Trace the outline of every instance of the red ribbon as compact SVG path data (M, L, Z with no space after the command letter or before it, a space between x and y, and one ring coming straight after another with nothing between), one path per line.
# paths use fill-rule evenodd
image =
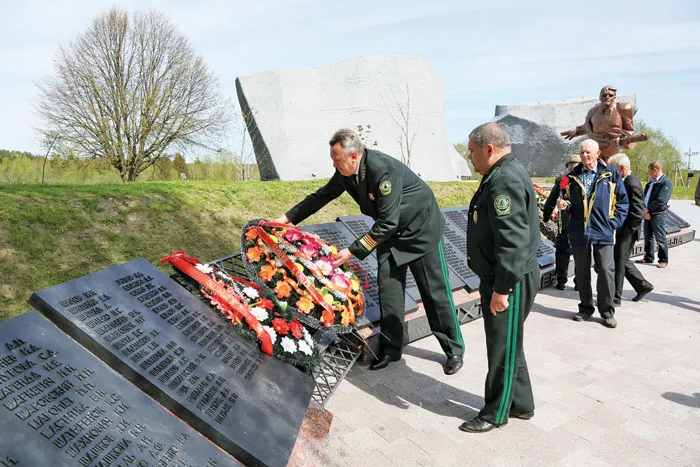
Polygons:
M261 342L261 350L268 355L273 355L273 348L271 339L269 335L258 320L251 313L248 307L241 303L241 298L231 292L220 283L198 269L193 264L199 263L196 259L186 256L182 250L173 253L171 256L161 259L161 264L167 262L171 263L174 267L193 279L200 284L206 289L212 292L218 304L231 313L243 317L248 325L248 327L254 331ZM259 290L258 285L250 284L255 286ZM241 280L244 284L248 281Z
M263 241L278 257L287 268L292 275L307 289L315 301L333 316L335 316L334 310L323 298L320 293L313 285L307 276L297 268L289 258L275 242L269 236L262 227L252 227ZM331 326L333 323L324 322L324 326ZM286 228L291 226L284 224L280 224ZM261 223L261 225L268 225L273 223Z

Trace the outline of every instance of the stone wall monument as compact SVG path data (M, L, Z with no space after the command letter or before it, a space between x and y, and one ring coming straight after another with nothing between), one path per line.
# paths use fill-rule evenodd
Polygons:
M528 104L496 105L494 121L504 126L510 137L513 152L526 167L531 177L549 177L561 174L564 169L564 164L570 155L579 152L580 142L588 137L584 136L568 141L558 133L576 127L584 122L589 109L600 102L598 97L584 98L532 103ZM617 102L629 102L637 113L636 95L617 96Z
M358 131L368 147L380 150L405 161L410 146L410 168L427 181L459 181L470 175L467 163L456 151L446 132L444 116L444 92L439 75L426 58L373 55L364 55L339 62L314 68L290 68L265 71L236 79L238 99L250 133L262 179L301 180L330 177L333 173L327 142L336 129L346 127Z

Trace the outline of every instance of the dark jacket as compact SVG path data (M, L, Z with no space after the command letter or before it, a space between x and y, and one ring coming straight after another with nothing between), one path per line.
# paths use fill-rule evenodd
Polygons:
M662 174L659 180L653 185L647 208L652 216L666 211L669 207L668 203L670 199L673 187L670 179L666 176ZM647 182L644 189L644 196L646 197L651 182Z
M442 237L445 222L431 188L405 165L397 159L376 150L365 149L359 168L359 181L355 185L354 176L344 177L337 170L328 183L307 197L285 214L292 223L297 224L316 212L328 203L346 191L353 197L360 207L362 213L370 216L376 221L367 233L349 246L350 252L359 259L364 259L376 248L389 250L398 265L406 264L422 256L436 248Z
M554 209L561 193L560 182L563 177L563 175L556 178L555 183L543 206L543 218L544 222L548 222L551 218ZM561 231L566 230L569 217L568 210L559 211Z
M580 164L567 174L570 180L565 197L570 201L569 211L570 217L568 225L569 240L572 246L589 244L610 245L614 243L614 230L621 226L627 215L629 205L626 191L619 172L613 167L605 165L602 161L598 161L596 176L591 192L591 196L587 198L581 176L585 164Z
M467 238L468 265L484 282L494 283L494 291L501 294L508 294L513 291L514 286L522 280L525 274L538 269L537 251L540 241L539 218L536 194L531 180L524 167L513 154L508 154L499 160L483 178L477 191L471 199L468 217Z
M636 241L639 237L639 231L645 213L644 196L641 183L637 176L631 173L624 179L624 185L627 192L629 203L629 208L627 216L621 227L617 229L616 236L619 238L625 236L630 236Z

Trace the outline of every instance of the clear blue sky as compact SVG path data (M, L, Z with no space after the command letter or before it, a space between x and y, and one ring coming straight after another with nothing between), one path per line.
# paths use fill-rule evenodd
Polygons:
M132 11L153 7L166 14L219 77L223 94L236 102L235 77L273 68L322 65L367 53L426 56L441 75L445 89L447 130L453 142L462 141L473 127L492 118L495 104L525 103L596 95L604 84L616 85L620 94L637 93L639 111L636 118L663 130L677 142L684 154L690 146L700 151L697 116L700 105L700 0L641 0L631 1L593 0L577 2L532 0L388 1L186 1L63 0L25 1L3 1L0 20L0 148L41 152L35 129L38 121L31 108L36 99L36 84L51 74L56 49L85 31L94 16L114 6ZM700 168L700 157L694 157L694 168Z

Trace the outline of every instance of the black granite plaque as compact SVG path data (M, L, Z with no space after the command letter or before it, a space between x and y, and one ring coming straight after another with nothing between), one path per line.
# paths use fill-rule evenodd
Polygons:
M0 422L2 429L0 440L0 466L193 466L231 466L240 464L119 375L34 311L0 323Z
M553 243L549 239L542 237L539 245L537 251L537 257L538 263L540 267L545 267L549 265L554 264L556 260L556 249Z
M262 354L256 346L238 337L224 318L143 259L135 260L35 293L29 302L80 343L230 454L246 464L286 465L308 406L314 386L312 378L296 368Z
M356 216L343 216L338 218L337 221L342 222L356 238L360 238L369 231L369 230L374 223L374 221L371 217L364 215L358 215ZM420 301L421 299L415 280L409 269L407 273L406 285L407 303L409 297L416 302ZM376 258L376 254L374 251L371 255ZM376 259L373 261L376 265Z
M374 253L358 263L365 273L368 283L368 287L364 292L366 302L364 315L358 319L358 325L361 326L365 320L370 323L379 321L381 317L377 283L377 263L376 256ZM341 222L300 226L302 230L315 234L327 241L341 248L346 248L357 239L355 235ZM416 310L418 306L411 296L405 294L405 311L408 312ZM358 275L364 286L364 278L360 272ZM356 257L351 261L357 261Z
M446 221L445 229L443 239L449 266L460 278L465 285L467 290L471 292L478 289L480 282L479 278L468 266L468 260L466 252L467 212L467 208L463 207L445 208L441 209Z
M667 219L671 219L673 223L678 225L680 229L690 227L690 223L689 223L678 215L673 212L669 209L667 212Z

